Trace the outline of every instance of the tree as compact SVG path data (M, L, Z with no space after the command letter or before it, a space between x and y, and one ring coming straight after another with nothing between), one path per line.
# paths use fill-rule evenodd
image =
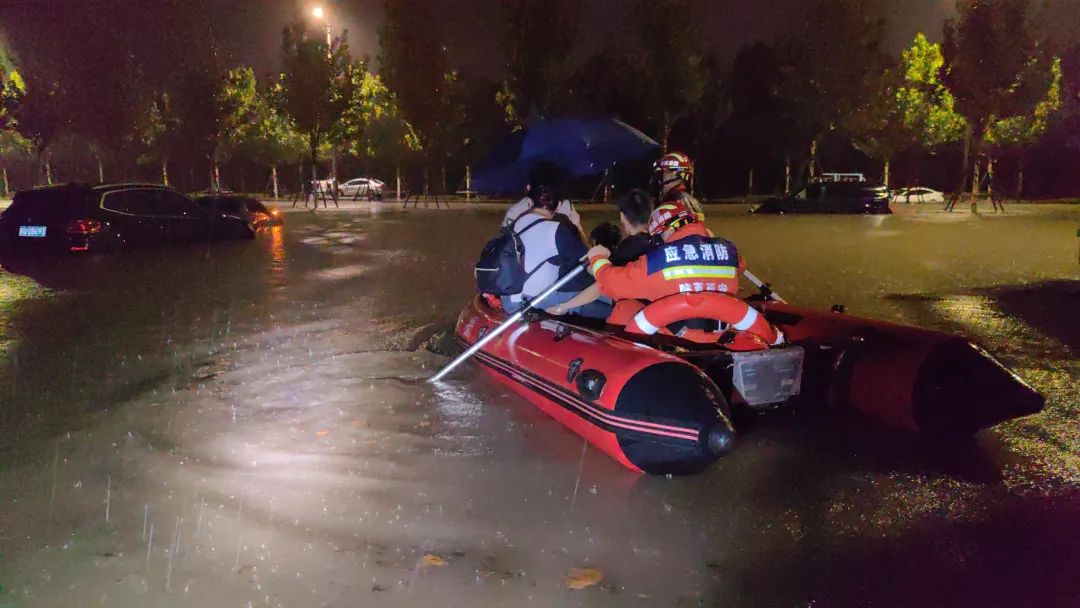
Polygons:
M280 80L280 108L292 121L296 128L306 139L313 180L317 179L317 163L319 147L327 142L333 128L340 121L352 98L353 81L349 71L353 69L345 34L332 38L329 47L320 32L315 32L303 21L298 18L283 29L282 57L283 69Z
M774 47L758 41L740 50L733 60L732 68L724 84L724 96L731 112L724 132L739 157L745 161L748 174L748 191L752 193L755 170L763 164L783 157L787 159L792 154L803 149L804 143L810 139L816 129L797 117L797 107L793 107L786 90L787 79L781 58ZM790 183L785 183L785 192L790 188Z
M642 106L639 99L640 91L648 85L641 65L631 54L627 48L608 45L587 58L569 79L566 86L567 109L577 114L595 114L615 117L630 124L643 125L648 119L648 110Z
M986 143L1000 150L1012 148L1022 151L1034 143L1045 134L1048 128L1050 117L1061 108L1062 67L1060 58L1055 57L1050 67L1048 82L1035 84L1040 88L1045 88L1045 94L1036 104L1032 112L1028 114L999 118L991 116L984 136ZM1016 196L1023 196L1023 159L1021 155L1018 171L1018 178L1016 188Z
M195 156L206 161L210 167L211 189L221 189L219 165L227 160L246 135L253 121L256 93L255 78L252 69L243 67L226 70L217 67L217 56L213 54L200 63L192 62L180 77L171 97L177 121L184 135L185 145Z
M448 146L445 126L461 118L454 115L453 89L460 85L460 75L451 67L443 37L443 32L427 0L386 0L386 16L380 35L379 63L381 79L394 94L403 117L414 133L425 162L423 168L424 193L429 192L428 163L440 157Z
M958 0L959 19L947 22L945 28L944 57L949 67L942 78L956 100L957 111L964 116L967 124L960 184L963 190L970 163L973 196L978 187L978 162L969 162L973 152L977 154L986 150L997 122L1032 113L1046 95L1047 83L1054 80L1047 76L1056 64L1045 56L1041 46L1034 38L1027 18L1028 0L997 0L993 2L980 2L976 0Z
M0 45L0 131L11 129L14 118L14 111L25 91L25 83L10 52Z
M911 47L903 51L901 63L889 67L880 75L865 81L866 88L860 96L863 102L844 118L843 123L852 135L854 146L869 156L884 162L883 183L888 187L890 159L898 153L917 144L928 150L962 138L965 126L964 119L954 109L955 100L940 79L945 64L939 44L929 42L923 34L918 33Z
M228 160L239 146L242 145L257 122L258 97L256 80L252 69L248 67L238 67L228 71L223 84L213 96L218 118L218 131L213 134L214 147L211 156L215 175L216 187L220 188L220 180L218 176L218 166Z
M421 145L415 132L402 116L395 96L386 86L380 77L365 70L354 94L354 99L343 120L351 129L347 139L349 152L355 157L382 161L395 171L397 193L401 190L400 165L407 157L420 151Z
M861 102L861 94L868 86L868 80L878 77L886 67L886 55L880 48L884 33L884 21L871 9L870 4L862 0L816 0L809 6L801 32L781 44L781 55L784 59L785 91L792 103L787 106L793 122L802 125L810 135L801 147L809 152L807 164L811 178L817 168L817 142L829 131L841 125L842 119L852 113Z
M284 162L302 161L307 150L307 143L303 135L298 132L290 118L281 111L283 88L281 81L277 80L259 88L253 112L254 121L243 144L243 149L249 157L270 166L272 192L275 199L279 197L278 165Z
M71 114L71 129L88 141L97 164L98 181L105 182L105 165L108 160L120 166L121 157L137 143L140 137L138 128L139 112L149 103L153 90L146 86L146 76L142 64L147 54L134 46L132 37L121 35L110 36L92 35L87 31L86 36L80 40L77 59L67 65L60 76L67 90L78 93L78 101Z
M902 53L903 82L895 94L897 104L902 112L905 126L915 133L916 140L925 150L962 139L966 126L965 119L955 110L955 98L942 80L942 76L949 73L939 44L931 42L920 32L915 38L911 47Z
M29 158L32 152L32 144L21 136L15 129L0 129L0 179L2 183L0 187L0 195L7 197L12 191L9 181L7 164L11 161Z
M530 116L547 116L559 103L564 84L568 77L569 61L577 36L581 4L572 0L500 0L499 40L504 56L508 75L502 82L497 95L497 101L504 109L506 123L515 128L521 127Z
M30 145L15 128L14 118L17 107L25 92L25 83L15 64L13 57L5 47L0 46L0 179L2 183L0 195L7 197L11 189L8 177L7 162L12 159L27 156L30 150Z
M862 98L864 102L854 109L852 113L842 118L842 124L851 135L853 146L868 156L883 163L882 184L888 188L890 181L890 166L893 156L914 144L915 135L905 122L903 109L898 102L898 94L904 83L903 76L899 66L888 69L878 77L869 80L865 83L866 89Z
M71 128L67 116L65 103L69 98L58 80L39 68L30 71L24 76L25 92L21 95L12 115L16 131L33 146L41 173L41 179L47 184L52 184L52 174L49 153L50 147L64 130Z
M465 165L466 181L471 181L471 168L483 160L505 131L499 120L501 109L497 102L495 93L499 85L464 76L460 85L454 89L453 106L458 109L460 120L456 121L449 135L452 139L448 153ZM471 183L465 185L471 189Z
M649 108L654 122L658 125L662 150L667 151L672 127L675 122L696 110L704 92L705 84L704 56L699 32L694 23L686 18L691 4L689 0L672 0L661 2L654 0L638 0L635 11L641 44L640 64L649 83L639 92L641 101Z
M1047 136L1043 139L1050 145L1059 149L1080 150L1080 43L1073 43L1062 51L1062 77L1061 89L1062 105L1058 112L1051 116Z
M138 129L140 142L144 149L138 160L140 164L155 162L160 163L162 181L163 185L169 185L168 165L170 157L181 145L181 141L184 136L181 122L168 92L162 92L155 95L144 111L140 119Z

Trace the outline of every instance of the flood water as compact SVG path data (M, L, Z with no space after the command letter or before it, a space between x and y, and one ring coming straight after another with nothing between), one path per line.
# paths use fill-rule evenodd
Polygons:
M353 210L286 213L286 226L243 242L36 264L0 273L0 606L961 606L1076 606L1080 586L1080 206L1015 208L1006 216L905 208L889 217L756 217L735 206L708 209L712 230L736 242L752 269L791 302L818 308L842 302L850 313L931 327L968 336L986 346L1048 398L1043 414L1002 425L965 444L928 444L837 412L778 412L740 422L740 446L705 473L683 478L645 478L629 472L469 365L435 388L422 380L448 360L417 347L434 331L452 322L472 292L471 265L502 211ZM599 584L572 590L574 567L602 573ZM583 212L586 225L613 218L610 209Z

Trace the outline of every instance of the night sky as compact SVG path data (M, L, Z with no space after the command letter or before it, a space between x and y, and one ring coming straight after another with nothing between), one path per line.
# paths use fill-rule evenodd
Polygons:
M68 47L49 38L77 39L89 30L112 36L133 36L149 52L162 52L156 33L170 26L169 10L198 15L209 25L223 55L229 63L253 65L260 74L276 68L282 25L297 11L307 15L315 0L3 0L0 4L0 27L19 56L51 56L65 53ZM805 17L809 0L701 0L685 20L699 23L708 43L722 58L731 58L741 45L760 39L768 41L777 38ZM447 27L450 49L467 71L494 79L501 75L501 58L496 38L498 0L431 0ZM942 22L954 14L954 0L866 0L876 6L888 24L887 48L898 52L919 30L939 40ZM335 29L347 28L355 55L377 55L377 32L382 15L382 0L327 0L324 4ZM620 20L620 0L584 0L576 60L608 42L616 42L626 29ZM1046 11L1049 34L1059 38L1080 30L1080 0L1035 0L1034 5Z

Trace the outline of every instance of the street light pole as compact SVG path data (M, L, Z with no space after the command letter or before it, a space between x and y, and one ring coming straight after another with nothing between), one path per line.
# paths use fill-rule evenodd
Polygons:
M332 40L331 27L325 11L322 6L315 6L312 10L312 16L318 21L322 21L326 36L326 40L327 58L328 62L332 60ZM337 186L336 163L336 146L331 141L331 187L336 190Z

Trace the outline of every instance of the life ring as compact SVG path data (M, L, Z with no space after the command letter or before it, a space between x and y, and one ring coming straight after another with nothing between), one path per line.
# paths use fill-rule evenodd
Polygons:
M627 332L653 335L674 323L691 319L712 319L727 325L724 329L736 331L736 338L743 336L738 350L755 350L754 344L758 345L757 349L763 349L782 344L784 340L783 333L769 324L762 314L742 300L726 294L705 292L701 293L684 293L667 296L650 303L640 310L626 326ZM696 329L683 329L676 336L699 343L716 343L725 331L713 332ZM750 344L746 344L746 338L750 338Z

